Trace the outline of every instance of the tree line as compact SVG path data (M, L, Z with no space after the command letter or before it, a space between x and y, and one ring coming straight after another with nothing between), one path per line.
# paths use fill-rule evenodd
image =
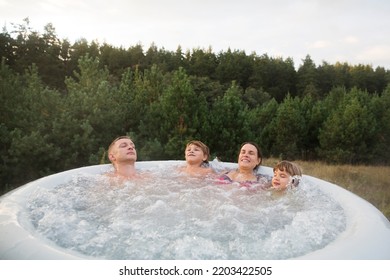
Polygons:
M31 180L53 173L92 164L107 163L106 149L110 142L119 135L130 134L136 145L140 160L171 160L184 158L184 148L187 140L198 139L210 146L212 156L225 161L236 161L239 145L245 141L255 141L261 146L264 157L277 157L281 159L319 160L336 163L390 164L390 124L390 71L380 67L373 69L370 65L329 64L324 62L317 67L308 54L296 70L292 59L274 58L267 55L248 54L239 50L229 50L216 54L210 49L194 49L183 52L180 46L173 52L152 45L145 51L140 44L125 49L82 39L73 43L58 38L52 25L46 25L43 34L30 30L28 18L23 24L15 25L10 33L4 27L0 37L0 55L2 59L0 70L0 148L1 156L0 183L4 192Z

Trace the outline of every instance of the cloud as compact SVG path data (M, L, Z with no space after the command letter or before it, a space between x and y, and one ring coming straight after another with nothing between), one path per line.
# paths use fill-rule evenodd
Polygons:
M4 0L0 0L0 7L2 8L6 8L11 6L9 2L10 1Z
M345 37L343 41L348 44L354 44L359 43L359 39L357 37L353 36L348 36L346 37Z
M361 52L357 55L358 60L369 61L375 61L390 60L390 45L377 45L369 48Z
M312 43L307 46L308 49L320 49L327 48L332 46L332 43L329 41L323 40L319 40Z

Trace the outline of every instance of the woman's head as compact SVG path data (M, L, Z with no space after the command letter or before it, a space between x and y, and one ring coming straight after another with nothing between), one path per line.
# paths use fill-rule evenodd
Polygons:
M238 162L239 166L245 166L252 167L252 168L255 172L261 164L262 160L262 155L261 150L257 144L253 142L244 142L241 146L238 158Z

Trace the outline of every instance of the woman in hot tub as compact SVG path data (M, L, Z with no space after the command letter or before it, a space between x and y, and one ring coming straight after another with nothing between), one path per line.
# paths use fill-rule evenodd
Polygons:
M261 151L259 147L256 143L252 142L246 142L241 145L238 157L238 168L234 170L231 170L221 175L218 179L219 183L237 184L242 187L270 188L270 177L257 173L262 161L262 155Z

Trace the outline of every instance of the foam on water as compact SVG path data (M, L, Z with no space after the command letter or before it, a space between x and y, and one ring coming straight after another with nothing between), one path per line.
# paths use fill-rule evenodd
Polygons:
M303 180L299 187L282 195L269 191L240 188L235 185L218 184L213 178L192 178L175 172L174 166L160 167L146 171L150 174L147 179L123 184L113 183L104 175L79 174L70 181L52 188L35 188L28 201L25 221L30 221L35 232L63 247L94 257L106 259L284 259L297 257L326 246L345 230L346 220L343 209L334 200Z

